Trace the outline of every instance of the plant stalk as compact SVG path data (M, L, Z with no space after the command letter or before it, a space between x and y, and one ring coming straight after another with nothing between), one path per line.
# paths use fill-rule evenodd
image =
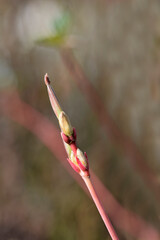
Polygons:
M119 240L119 239L109 219L109 218L106 213L100 201L93 185L91 181L91 178L89 177L84 176L84 178L82 175L82 178L84 181L88 189L95 204L99 212L101 217L102 217L104 223L112 239L113 240Z

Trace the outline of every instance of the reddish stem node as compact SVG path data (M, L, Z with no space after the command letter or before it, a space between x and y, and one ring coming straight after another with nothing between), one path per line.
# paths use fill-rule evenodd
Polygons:
M71 143L70 146L76 158L77 152L77 147L75 143Z

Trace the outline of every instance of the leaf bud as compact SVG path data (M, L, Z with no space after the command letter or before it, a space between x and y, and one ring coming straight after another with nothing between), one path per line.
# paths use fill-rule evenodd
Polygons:
M73 132L73 128L68 117L65 112L62 111L59 116L59 124L62 131L65 135L70 136L71 136Z
M84 171L88 170L89 166L88 164L88 160L84 154L80 149L77 149L77 162L81 170Z

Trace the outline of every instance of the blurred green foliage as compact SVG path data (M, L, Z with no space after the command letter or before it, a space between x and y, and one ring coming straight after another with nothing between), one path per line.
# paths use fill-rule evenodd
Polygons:
M71 14L70 16L69 12L63 12L62 15L53 21L53 30L54 34L44 38L41 38L35 41L37 42L35 43L43 45L48 46L60 47L65 45L67 36L69 33L69 28L70 30L72 20L71 19Z

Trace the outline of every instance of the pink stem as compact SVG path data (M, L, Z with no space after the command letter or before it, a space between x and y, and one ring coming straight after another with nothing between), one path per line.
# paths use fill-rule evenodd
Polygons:
M109 218L104 210L104 209L98 197L94 187L91 181L90 177L82 177L89 191L96 206L103 220L106 227L107 228L110 235L113 240L117 240L119 239L109 219Z
M54 155L74 178L85 191L87 190L83 185L78 175L74 173L65 160L66 154L63 147L61 140L59 137L59 133L55 126L45 117L29 105L22 101L19 96L17 90L10 90L1 92L0 97L0 114L5 115L11 119L24 127L34 134ZM103 203L106 209L108 207L108 211L113 220L115 225L122 231L126 232L132 236L137 239L154 240L160 240L160 235L156 228L151 225L134 213L123 207L118 202L100 180L94 173L93 171L90 171L100 197L103 197Z
M156 179L156 175L153 171L148 165L134 142L129 138L124 135L119 129L116 124L111 117L109 113L105 107L102 100L98 94L96 90L85 75L80 65L74 56L72 51L69 49L63 49L61 52L63 62L76 82L79 88L82 92L96 114L100 122L103 127L105 132L112 142L117 146L119 152L119 146L123 150L124 154L131 160L133 167L139 171L146 181L160 202L160 196L159 185Z

